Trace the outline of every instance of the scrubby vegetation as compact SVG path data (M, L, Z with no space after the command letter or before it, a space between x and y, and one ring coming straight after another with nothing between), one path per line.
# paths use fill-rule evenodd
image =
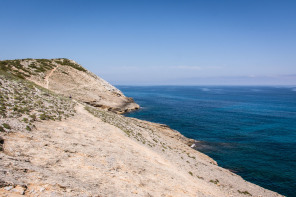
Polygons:
M85 109L95 116L100 118L103 121L119 128L123 131L124 131L127 136L135 139L143 144L147 145L151 147L155 147L156 146L167 149L167 145L160 140L161 139L155 132L155 128L151 127L150 127L146 124L142 123L131 118L128 118L121 115L116 114L112 112L106 111L89 106L86 106ZM146 132L141 132L144 130L148 131L149 135L144 135L141 133L148 133Z
M9 124L5 123L2 124L4 128L10 130L11 128Z
M13 74L9 72L1 73L0 74L0 132L8 132L17 130L30 131L34 128L34 122L42 120L61 120L68 117L74 115L75 111L74 109L75 103L68 99L57 95L31 82L21 79Z
M210 180L211 183L218 184L219 182L219 180L217 179L213 180Z
M46 72L51 70L59 65L68 66L76 69L80 71L86 72L88 71L78 64L72 61L65 58L61 58L57 59L24 59L8 60L0 61L0 71L3 75L3 73L8 73L15 76L16 77L23 79L33 76L39 76L43 78L44 78Z
M253 196L247 191L242 191L238 190L237 189L238 193L246 195Z
M63 58L61 59L55 59L54 61L58 64L66 66L69 66L76 69L80 71L87 72L87 70L83 68L83 67L78 64L74 63L67 59Z
M0 61L0 69L2 72L6 72L15 76L22 79L29 77L33 75L39 75L40 73L44 73L49 70L53 69L56 65L52 64L52 60L42 59L38 59L34 60L30 59L19 59L15 60L10 60Z

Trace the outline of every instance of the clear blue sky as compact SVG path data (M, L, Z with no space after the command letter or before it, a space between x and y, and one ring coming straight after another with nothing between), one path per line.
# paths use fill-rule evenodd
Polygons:
M64 57L72 59L113 84L152 85L159 84L200 85L204 84L263 85L296 85L296 0L216 0L190 1L182 0L178 1L170 0L133 0L106 1L76 0L0 0L0 59L37 58L51 58Z

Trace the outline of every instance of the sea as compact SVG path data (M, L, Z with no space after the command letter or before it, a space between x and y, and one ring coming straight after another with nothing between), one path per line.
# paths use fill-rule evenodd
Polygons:
M219 166L229 169L242 177L246 180L266 188L287 196L296 197L296 87L287 87L281 86L277 87L217 86L117 86L126 96L131 97L141 106L140 110L125 115L127 116L150 121L165 124L173 129L177 130L185 136L199 141L195 149L208 155L218 162Z

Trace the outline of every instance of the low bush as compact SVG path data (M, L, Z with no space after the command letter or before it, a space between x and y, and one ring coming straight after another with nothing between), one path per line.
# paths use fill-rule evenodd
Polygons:
M10 130L11 128L11 126L9 124L5 123L1 124L3 125L3 127Z

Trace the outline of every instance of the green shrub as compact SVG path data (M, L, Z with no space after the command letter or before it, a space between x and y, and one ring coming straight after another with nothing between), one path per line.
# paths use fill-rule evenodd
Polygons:
M1 126L0 127L0 132L5 132L4 128Z
M42 114L38 117L42 120L46 120L47 116L44 114Z
M236 190L241 194L252 196L248 191L244 191Z
M36 114L33 114L29 116L31 117L33 121L36 121L37 119Z
M83 72L84 72L88 71L81 66L77 64L71 62L71 61L67 59L64 59L60 60L55 60L55 62L62 65L69 66Z
M5 123L1 124L3 125L3 127L10 130L11 128L11 126L9 124Z
M219 180L217 179L215 180L210 180L211 183L218 184L219 182Z

